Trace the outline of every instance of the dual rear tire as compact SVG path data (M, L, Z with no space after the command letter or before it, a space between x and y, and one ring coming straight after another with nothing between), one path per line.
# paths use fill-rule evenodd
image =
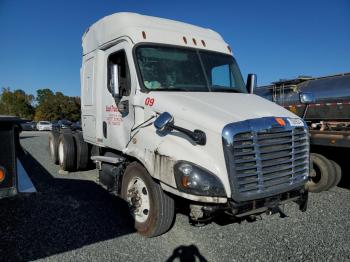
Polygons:
M62 170L69 171L74 171L76 168L76 150L75 148L73 136L70 134L61 134L58 141L58 161L60 166Z
M60 165L61 169L68 171L83 170L87 168L89 163L89 153L88 144L84 141L81 133L75 133L65 132L60 134L57 132L49 132L49 152L53 163Z
M58 164L58 145L59 133L55 132L50 132L48 136L49 138L49 149L50 157L52 161L54 164Z
M313 170L311 171L310 180L306 183L306 187L310 192L317 193L328 190L338 184L341 178L341 169L339 165L335 162L326 158L322 155L315 153L311 153L311 160L313 164Z

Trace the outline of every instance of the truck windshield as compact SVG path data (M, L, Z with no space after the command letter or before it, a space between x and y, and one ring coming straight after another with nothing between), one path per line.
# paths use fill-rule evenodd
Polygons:
M232 56L214 52L198 50L186 48L157 46L139 46L136 50L136 56L142 83L147 89L161 91L179 91L202 92L228 92L247 93L243 79L237 64Z

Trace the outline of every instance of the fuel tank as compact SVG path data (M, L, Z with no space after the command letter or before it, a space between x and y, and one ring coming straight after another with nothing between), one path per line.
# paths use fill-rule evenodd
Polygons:
M256 94L276 103L288 109L294 113L300 116L303 114L305 105L301 104L299 100L299 92L306 92L313 93L316 99L315 103L310 105L305 118L307 120L323 120L346 121L350 120L350 73L345 73L336 75L315 78L309 77L300 77L296 79L275 82L271 85L258 87L255 92Z

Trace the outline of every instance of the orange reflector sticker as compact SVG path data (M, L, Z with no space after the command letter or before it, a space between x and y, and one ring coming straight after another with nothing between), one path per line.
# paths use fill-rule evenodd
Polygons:
M276 122L281 126L285 126L286 124L284 120L285 119L279 118L275 118Z
M4 181L5 179L5 175L6 177L5 172L5 171L1 166L0 169L0 183Z

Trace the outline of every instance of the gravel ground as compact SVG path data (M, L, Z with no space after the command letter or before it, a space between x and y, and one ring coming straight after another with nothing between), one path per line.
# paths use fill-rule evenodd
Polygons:
M128 215L124 202L109 194L96 183L97 174L95 170L58 175L58 166L51 164L48 153L47 133L31 132L24 132L21 136L21 144L27 152L22 158L23 163L38 191L33 194L20 196L14 199L5 199L0 201L0 260L5 261L32 260L55 261L204 261L300 261L308 260L315 261L350 261L350 219L350 191L348 186L334 188L329 191L318 194L310 194L309 208L306 213L299 212L295 204L285 205L285 212L289 217L281 219L278 215L263 216L255 222L232 223L224 226L213 223L201 228L191 226L186 216L178 213L173 229L159 237L148 239L139 236L132 228L132 220Z

